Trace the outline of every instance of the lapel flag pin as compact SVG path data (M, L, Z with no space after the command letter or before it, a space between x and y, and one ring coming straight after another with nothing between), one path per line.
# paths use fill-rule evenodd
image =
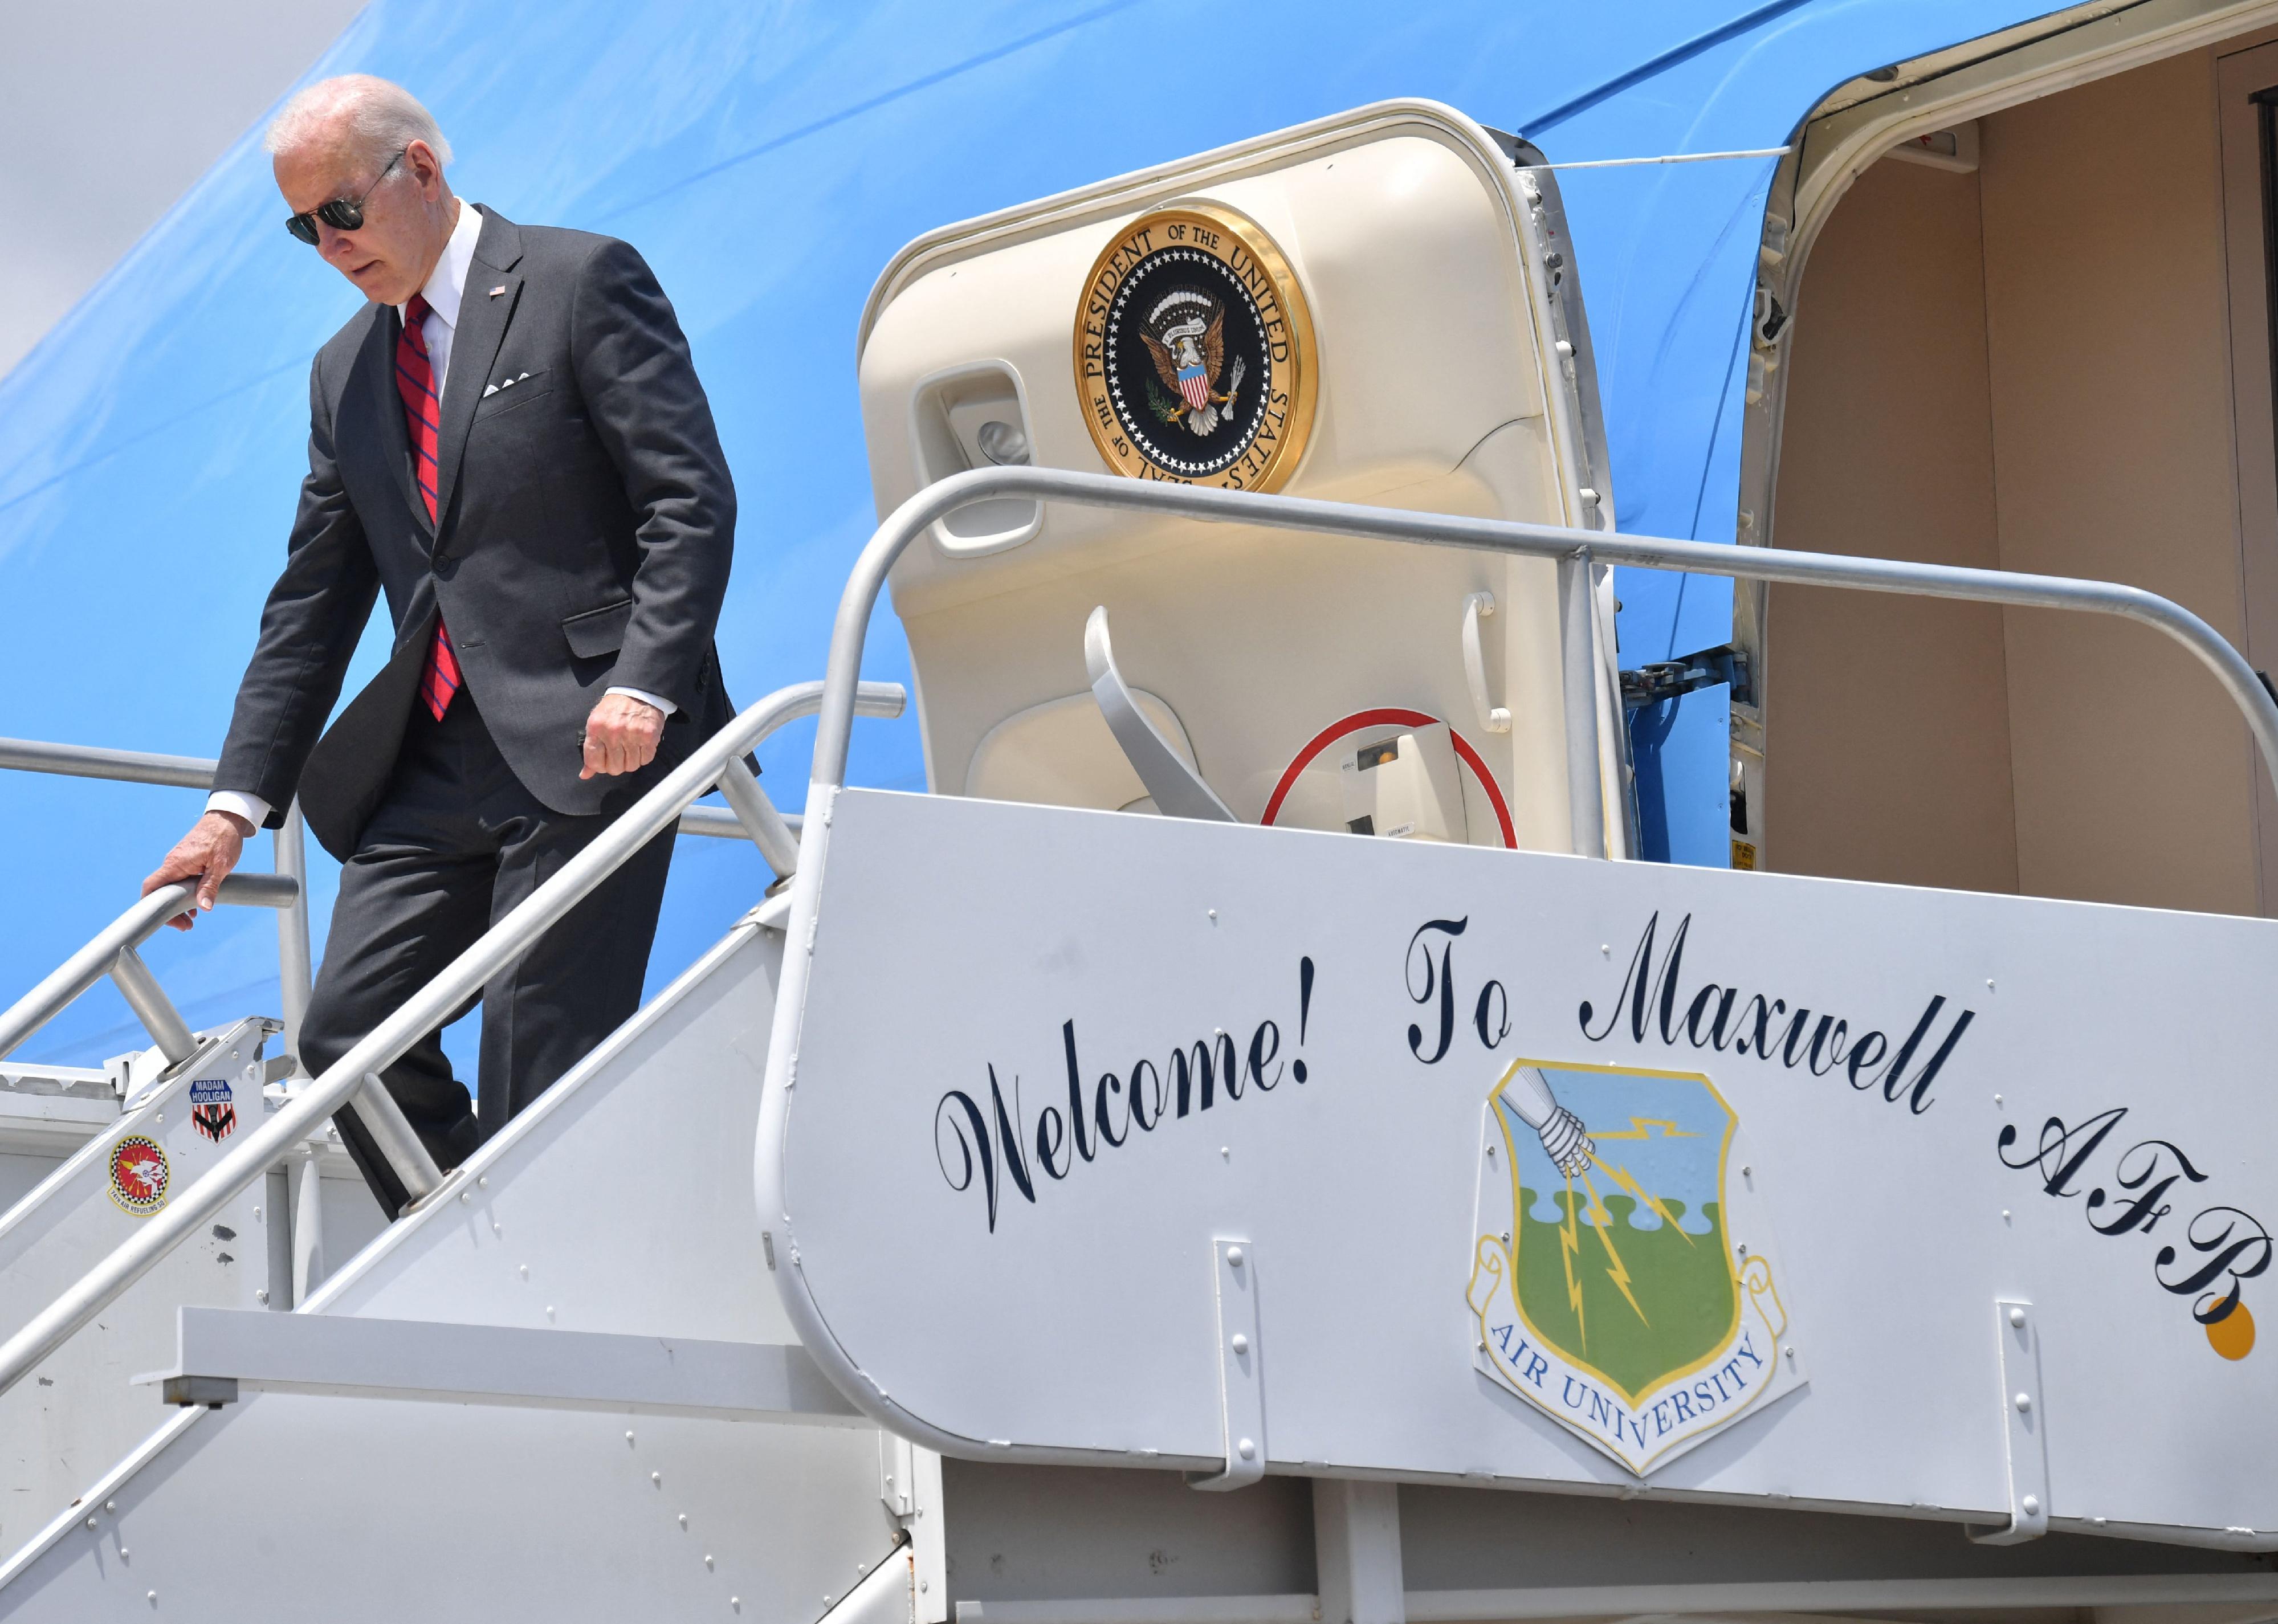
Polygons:
M507 291L505 285L500 285L489 290L488 297L494 298L501 296Z

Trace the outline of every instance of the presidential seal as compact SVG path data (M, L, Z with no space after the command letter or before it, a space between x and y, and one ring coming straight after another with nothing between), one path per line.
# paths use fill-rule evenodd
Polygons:
M1082 294L1073 338L1076 380L1088 428L1107 465L1128 477L1271 492L1286 483L1302 457L1313 415L1318 371L1312 328L1302 292L1280 249L1256 223L1222 204L1194 202L1150 212L1122 231L1097 258Z

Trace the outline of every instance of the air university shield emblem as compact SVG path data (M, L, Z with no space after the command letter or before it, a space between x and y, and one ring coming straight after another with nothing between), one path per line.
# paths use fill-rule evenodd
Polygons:
M1705 1076L1519 1060L1502 1072L1486 1104L1470 1292L1479 1365L1498 1383L1640 1477L1801 1383L1777 1258L1756 1191L1757 1170L1739 1157L1738 1116Z
M1302 291L1280 248L1253 220L1219 204L1196 202L1150 212L1122 230L1096 260L1081 300L1074 337L1076 384L1089 430L1108 466L1130 477L1265 491L1279 489L1296 469L1310 432L1318 384L1312 326Z

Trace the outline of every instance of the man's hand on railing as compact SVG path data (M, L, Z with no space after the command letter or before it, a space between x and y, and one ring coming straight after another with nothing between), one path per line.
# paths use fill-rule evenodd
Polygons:
M655 755L666 720L664 712L627 694L608 693L592 710L579 741L582 753L581 781L599 775L622 775L647 766Z
M210 911L215 906L218 889L239 862L245 840L254 832L249 823L233 813L211 811L205 812L142 884L141 894L146 896L163 887L189 879L200 880L195 899L198 911ZM195 912L185 912L167 921L173 928L187 930L195 924Z

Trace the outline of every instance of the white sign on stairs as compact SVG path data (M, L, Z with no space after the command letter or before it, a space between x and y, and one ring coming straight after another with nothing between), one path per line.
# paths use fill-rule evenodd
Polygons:
M2250 1541L2278 1529L2278 1353L2255 1341L2271 1288L2278 922L847 790L808 852L791 939L813 943L803 1003L778 1019L761 1136L761 1201L792 1266L775 1276L807 1344L858 1403L927 1445L972 1457L1232 1468L1215 1247L1240 1237L1256 1298L1250 1346L1265 1469L1654 1489L1916 1512L2014 1529L2010 1420L2022 1397L2045 1462L2052 1525ZM1996 1307L2032 1304L2043 1391L2006 1391Z

